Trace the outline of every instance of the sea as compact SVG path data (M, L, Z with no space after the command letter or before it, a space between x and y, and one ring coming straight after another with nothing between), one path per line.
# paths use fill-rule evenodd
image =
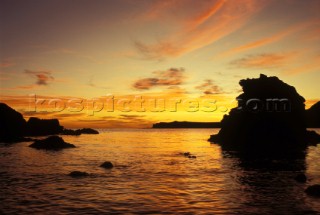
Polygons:
M100 135L62 136L65 141L73 144L77 147L58 151L38 150L28 147L32 143L26 142L11 144L0 144L0 214L183 214L320 214L320 199L306 195L304 191L309 185L320 184L320 145L308 147L306 158L295 161L284 161L274 160L268 161L275 165L281 163L291 168L263 168L245 164L241 158L222 151L220 146L207 141L210 135L217 133L220 129L99 129ZM74 178L69 176L70 171L86 171L90 176L79 178ZM307 183L299 183L293 178L300 173L305 173L308 179ZM105 160L114 163L114 168L106 169L99 167ZM188 151L197 158L188 158L182 154ZM320 129L315 129L319 134Z

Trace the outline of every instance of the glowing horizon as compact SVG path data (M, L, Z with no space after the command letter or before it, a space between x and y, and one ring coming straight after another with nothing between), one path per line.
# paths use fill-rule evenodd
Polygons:
M240 79L258 77L260 73L270 76L276 76L288 84L294 86L305 99L307 108L319 100L320 61L320 27L320 2L312 0L305 1L295 0L282 1L268 0L259 1L251 0L230 1L222 0L199 1L196 6L192 0L152 1L131 1L127 0L111 1L91 1L79 0L76 4L66 1L5 1L0 2L1 41L0 66L0 101L6 103L23 114L27 118L33 116L41 118L58 118L64 127L103 127L116 128L121 127L144 128L160 121L198 121L209 122L220 121L225 113L224 107L229 109L235 105L235 98L241 89L238 83ZM155 112L132 111L127 113L122 111L103 111L91 116L85 113L74 113L66 111L30 113L30 95L36 95L40 98L65 100L78 98L83 100L102 99L110 95L120 99L140 96L147 99L160 98L168 100L176 98L201 100L205 98L214 100L223 108L213 112L196 111L189 112L182 109L176 112L170 111Z

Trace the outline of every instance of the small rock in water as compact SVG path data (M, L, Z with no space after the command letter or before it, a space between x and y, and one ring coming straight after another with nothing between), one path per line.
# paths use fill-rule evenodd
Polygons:
M305 174L301 173L302 174L298 174L295 178L296 181L301 183L305 183L307 180L307 178Z
M108 161L105 162L99 166L102 167L106 169L110 169L114 167L112 163Z
M69 173L69 176L77 178L75 177L85 177L90 175L86 172L77 171L73 171Z
M316 184L318 185L313 185L308 187L305 191L308 195L318 197L320 197L320 184Z
M56 188L56 190L66 190L66 188L61 188L63 187L59 188Z
M187 157L191 155L191 153L189 152L184 152L183 155Z
M196 157L195 155L189 155L188 158L193 159L197 158Z

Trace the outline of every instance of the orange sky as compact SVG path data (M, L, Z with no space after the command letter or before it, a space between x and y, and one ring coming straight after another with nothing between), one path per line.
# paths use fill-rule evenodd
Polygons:
M259 0L211 0L203 1L181 0L144 0L140 1L122 0L113 1L95 0L90 1L84 0L73 1L55 0L40 1L4 0L0 2L0 39L1 43L0 62L0 99L25 115L25 117L36 116L42 118L58 118L65 127L150 127L154 122L179 120L192 121L219 121L227 110L235 106L235 98L240 92L239 79L257 77L260 73L277 76L288 84L295 86L298 92L307 99L307 107L319 100L320 61L320 1L314 0ZM157 110L152 107L156 99L160 105ZM138 98L144 99L142 110ZM35 111L35 94L37 99L37 110ZM111 97L115 109L111 109ZM164 100L164 110L160 107Z

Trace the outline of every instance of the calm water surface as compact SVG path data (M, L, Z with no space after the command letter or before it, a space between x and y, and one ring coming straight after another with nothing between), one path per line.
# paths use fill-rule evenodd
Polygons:
M219 131L210 129L140 129L138 130L100 130L100 135L63 136L65 141L75 144L77 148L55 152L36 150L28 147L29 143L20 143L9 146L0 145L0 203L0 213L5 214L90 214L94 213L135 214L253 214L320 214L320 199L309 197L304 194L304 189L311 184L320 183L320 146L309 148L306 160L297 160L287 166L306 166L306 171L289 168L285 170L259 169L245 167L239 158L229 156L221 151L220 146L206 142L210 135ZM306 184L299 184L293 179L297 172L305 172L310 180ZM71 178L68 173L75 170L88 172L91 176L84 178ZM116 166L110 170L103 169L98 166L105 161L111 161ZM180 154L187 151L196 155L197 159L189 159ZM276 163L282 161L272 161Z

